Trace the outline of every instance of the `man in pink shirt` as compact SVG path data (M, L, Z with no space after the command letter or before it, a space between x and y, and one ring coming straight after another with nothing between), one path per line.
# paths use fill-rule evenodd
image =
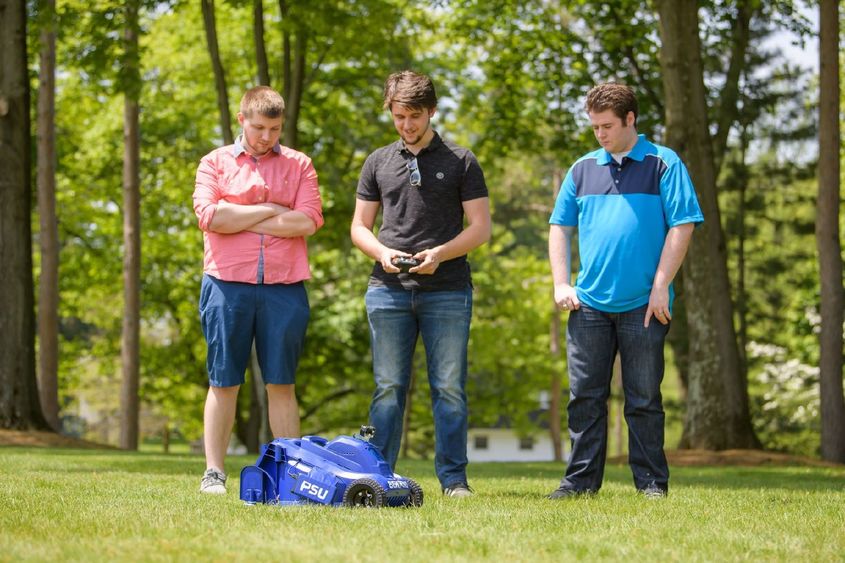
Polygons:
M324 225L316 172L308 156L278 144L285 114L283 97L267 86L248 89L241 101L238 120L244 131L234 144L214 150L203 158L197 171L193 205L204 240L204 270L199 307L203 331L208 345L207 365L210 385L204 409L204 440L207 468L201 482L201 493L225 494L224 458L234 422L238 390L241 385L254 341L268 396L270 426L275 437L296 437L300 436L298 406L294 390L295 372L303 343L310 312L304 281L311 278L305 238Z

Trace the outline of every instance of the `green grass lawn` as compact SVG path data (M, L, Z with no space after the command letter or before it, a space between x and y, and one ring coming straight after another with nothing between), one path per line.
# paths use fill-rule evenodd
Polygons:
M557 561L568 560L697 561L746 560L787 561L845 561L845 469L790 467L731 467L673 468L670 497L651 501L635 494L627 466L609 466L603 490L595 497L554 502L544 498L557 484L564 467L551 463L471 464L470 479L478 494L469 500L443 499L429 461L400 462L399 472L419 480L428 496L420 509L342 509L317 506L298 507L244 506L237 498L237 469L254 461L253 457L229 458L230 488L228 496L202 496L196 491L203 464L198 456L29 448L0 448L0 561L169 561L174 560L257 561Z

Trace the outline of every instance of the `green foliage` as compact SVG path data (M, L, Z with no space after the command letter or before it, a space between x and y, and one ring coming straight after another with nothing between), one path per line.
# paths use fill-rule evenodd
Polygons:
M298 125L300 149L312 157L320 178L326 226L308 241L314 278L308 283L312 316L297 382L305 433L354 428L365 419L373 387L368 332L363 297L371 264L350 242L348 232L359 170L367 153L397 138L381 101L383 79L391 72L410 67L433 75L441 101L434 127L444 135L477 153L490 188L494 227L492 243L470 254L475 286L475 311L470 346L468 391L472 424L487 425L506 415L519 431L527 431L541 391L547 391L553 371L565 372L564 360L550 357L551 282L546 261L546 233L555 191L571 162L596 145L581 108L584 94L596 81L615 80L631 83L640 95L639 131L660 136L663 109L655 14L646 0L597 3L580 0L433 0L416 4L392 0L290 2L284 17L275 2L265 2L266 39L272 85L283 91L282 33L302 33L307 38L305 91ZM778 351L775 356L748 355L755 426L768 447L813 453L817 418L793 419L795 406L812 402L805 394L815 383L803 368L817 363L817 271L813 256L813 157L804 157L808 135L814 135L813 100L795 95L816 87L798 68L778 62L776 48L763 49L765 37L782 28L806 35L807 25L790 0L755 2L749 68L741 80L741 115L719 185L734 285L739 286L739 240L744 241L744 287L734 294L747 324L747 342ZM142 347L141 394L146 410L166 418L190 440L199 434L206 381L205 349L196 306L201 276L202 240L190 203L199 158L221 143L214 84L198 2L141 2ZM61 346L60 385L66 415L85 404L103 413L116 411L122 305L122 93L131 87L122 77L124 5L110 0L59 2L57 112ZM241 0L215 3L221 54L234 116L242 91L256 83L251 1ZM735 2L702 2L703 35L710 102L720 97ZM419 346L410 427L413 457L430 454L433 429L423 353ZM805 374L797 391L781 380L793 373ZM741 157L740 134L753 139ZM739 197L745 197L745 216L740 223ZM30 45L34 45L38 25L30 28ZM32 16L39 16L39 3L31 3Z
M417 509L349 509L320 507L244 506L237 498L237 468L255 462L253 457L230 458L230 492L224 496L202 495L197 492L203 462L197 456L134 454L116 452L7 448L0 450L0 546L5 558L16 561L73 560L206 560L255 561L274 557L292 561L336 560L353 561L441 561L680 560L838 560L845 549L841 525L845 515L845 474L841 468L799 467L674 467L670 497L654 502L635 494L627 466L610 464L602 491L595 497L557 503L544 497L556 487L564 467L551 463L472 464L468 470L477 496L457 501L442 496L429 462L402 462L398 469L421 483L425 494L425 504Z

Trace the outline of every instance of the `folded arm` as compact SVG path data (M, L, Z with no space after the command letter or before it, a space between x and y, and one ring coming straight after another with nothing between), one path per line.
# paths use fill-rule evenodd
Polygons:
M250 230L255 226L276 216L282 212L283 207L272 203L262 203L249 205L235 204L220 199L216 205L216 209L208 227L209 231L222 234L230 234Z
M256 233L261 234L284 238L290 238L308 236L313 235L317 229L317 225L309 216L304 213L279 206L283 211L248 228L246 230Z

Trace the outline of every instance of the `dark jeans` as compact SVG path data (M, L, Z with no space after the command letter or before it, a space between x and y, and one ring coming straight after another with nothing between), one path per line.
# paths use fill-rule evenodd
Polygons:
M648 330L643 325L646 306L622 313L606 313L582 305L580 309L570 312L567 330L567 351L570 386L570 399L568 407L570 437L572 446L570 460L561 486L581 491L598 491L602 485L607 445L607 404L616 352L620 354L625 402L624 413L628 428L629 461L636 489L644 489L651 484L668 491L669 468L664 453L664 415L660 387L664 374L663 346L669 327L652 318Z
M466 482L467 448L467 402L465 390L467 371L467 349L472 308L472 291L469 287L458 291L416 291L393 287L374 286L368 289L365 298L371 333L374 375L376 387L370 407L370 422L377 430L372 442L382 453L386 461L395 469L401 442L405 404L416 340L420 334L425 347L435 430L435 468L438 479L443 487Z

